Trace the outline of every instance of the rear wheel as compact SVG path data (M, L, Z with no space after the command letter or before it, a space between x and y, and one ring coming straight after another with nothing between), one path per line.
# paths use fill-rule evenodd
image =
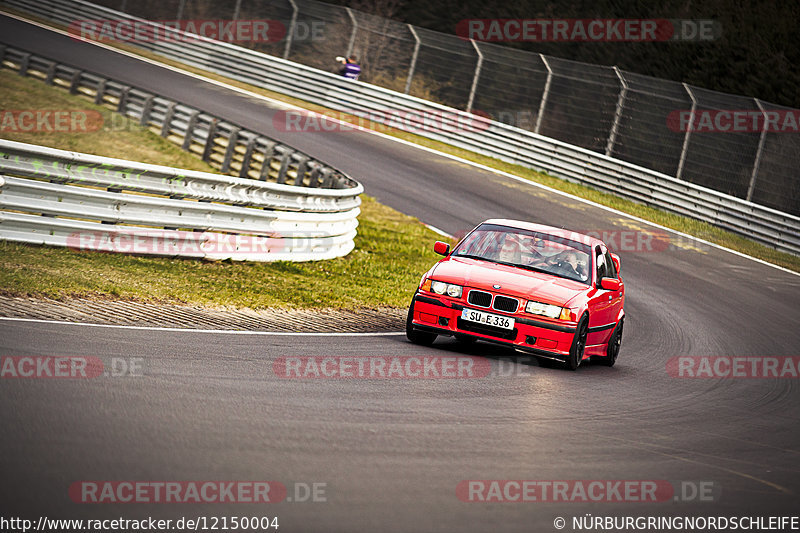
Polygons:
M605 357L598 358L600 363L601 364L610 367L614 366L618 356L621 344L623 329L624 318L619 320L619 322L615 328L608 343L607 353Z
M581 319L576 329L576 333L566 363L566 367L570 370L574 371L579 367L582 361L586 345L586 341L588 334L588 315L584 315Z
M413 317L414 301L413 298L408 313L406 327L406 335L409 341L415 344L430 346L435 340L438 334L422 331L415 329L412 323Z

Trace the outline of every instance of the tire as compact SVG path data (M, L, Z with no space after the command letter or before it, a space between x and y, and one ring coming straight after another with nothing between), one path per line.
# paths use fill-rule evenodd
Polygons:
M413 317L414 302L413 298L408 312L406 327L406 335L409 341L415 344L426 346L431 346L437 337L437 334L429 332L420 331L414 328L412 323Z
M586 341L588 334L588 315L584 315L579 322L576 331L566 364L567 369L574 371L580 366L584 353L586 345Z
M622 339L624 320L624 316L616 326L609 340L608 344L607 353L605 357L598 358L600 364L610 367L613 367L618 357Z

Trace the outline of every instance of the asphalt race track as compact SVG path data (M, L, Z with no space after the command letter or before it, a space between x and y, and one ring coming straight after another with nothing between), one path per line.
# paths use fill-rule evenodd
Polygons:
M65 518L279 516L280 531L555 531L554 519L564 517L570 532L575 516L797 516L800 500L800 381L796 379L688 379L669 375L666 362L677 356L800 357L800 276L703 244L689 245L670 233L673 246L620 252L627 291L625 335L619 361L613 369L590 364L575 372L543 367L502 348L480 343L465 347L445 338L429 349L409 344L403 335L327 336L178 332L0 320L0 356L89 356L137 363L142 374L90 379L1 380L0 473L0 516ZM624 216L432 153L363 132L330 133L276 132L272 119L277 110L267 102L3 16L0 31L5 43L174 98L288 143L334 165L362 182L370 196L454 235L487 218L517 218L587 231L658 231ZM288 500L269 504L82 504L71 501L69 487L80 480L275 480L289 488ZM286 379L276 375L274 363L295 356L461 356L492 365L487 376L465 379ZM456 492L459 482L468 480L662 480L677 488L665 501L586 502L575 496L557 502L464 502ZM316 501L297 501L314 482L325 490ZM701 498L698 487L713 488Z

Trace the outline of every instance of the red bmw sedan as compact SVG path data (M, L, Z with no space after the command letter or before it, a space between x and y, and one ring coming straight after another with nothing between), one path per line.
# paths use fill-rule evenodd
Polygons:
M608 366L614 366L620 350L624 319L624 284L620 275L620 258L608 250L602 241L585 235L547 226L512 220L492 219L481 223L451 250L448 244L437 241L433 249L444 257L423 276L409 308L406 330L409 341L430 346L439 335L454 336L462 342L471 342L478 339L510 346L519 351L539 357L543 362L560 361L573 371L590 358Z

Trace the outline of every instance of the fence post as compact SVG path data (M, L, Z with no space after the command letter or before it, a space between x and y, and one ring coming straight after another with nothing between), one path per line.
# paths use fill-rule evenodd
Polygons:
M51 62L48 67L45 82L48 85L53 85L55 78L57 66L57 62Z
M176 106L174 102L168 105L162 125L160 134L162 138L166 138L169 136L171 129L171 124L173 120Z
M212 117L209 127L206 139L202 156L202 160L208 162L210 161L210 157L213 151L214 145L214 140L216 136L218 127L218 119Z
M126 110L128 103L129 93L131 88L128 86L123 86L121 89L117 107L117 112L122 114L126 114Z
M104 102L104 97L106 89L107 83L107 79L104 78L100 80L96 89L94 103L97 105L102 105Z
M80 86L80 81L83 74L83 70L74 71L70 81L70 86L69 90L70 94L78 94Z
M293 11L290 23L290 26L287 33L287 38L286 45L284 50L283 59L288 59L292 43L296 25L298 13L298 8L294 0L288 0L292 7Z
M320 187L323 188L332 188L333 174L333 169L327 168L322 171L323 178Z
M229 173L233 157L239 138L240 128L234 127L229 135L221 169L221 173L225 174Z
M353 26L353 30L352 30L347 52L347 57L350 57L353 53L356 35L358 26L357 21L350 8L345 6L345 8L351 21Z
M611 156L617 136L626 94L628 89L628 85L621 72L615 65L613 68L621 84L621 87L616 106L613 124L610 131L605 153L606 156Z
M545 84L534 130L534 133L539 134L541 125L549 94L552 78L552 71L546 58L543 54L538 54L547 69L548 73Z
M190 116L187 125L186 131L182 145L182 149L185 151L189 151L192 143L194 130L197 124L198 118L200 114L200 111L194 111Z
M690 119L683 142L681 154L678 167L675 178L680 180L683 171L691 132L694 125L694 121L697 102L689 86L685 83L682 83L691 100L692 104L690 112Z
M267 140L266 145L263 151L263 162L261 167L259 179L262 181L268 181L271 168L271 162L275 152L276 142Z
M29 68L31 54L25 52L20 60L19 75L26 76Z
M414 50L412 55L411 64L409 69L409 73L407 78L405 87L404 94L409 94L414 73L421 44L421 41L418 36L412 25L409 24L407 25L415 40L415 45Z
M319 178L321 171L322 167L318 164L310 160L309 165L311 167L309 187L311 188L315 188L320 186Z
M466 109L467 112L471 112L475 94L482 66L483 59L483 55L478 46L476 42L471 38L470 41L475 49L478 55L478 59L475 70L471 87L468 101Z
M150 117L154 103L155 96L151 95L145 99L142 110L140 118L140 125L147 126L149 122Z
M753 98L756 104L764 116L764 124L763 124L753 168L749 185L746 198L747 201L752 201L753 194L756 180L759 169L767 132L766 122L767 118L765 111L759 99Z
M295 180L294 185L299 186L304 186L305 176L308 170L309 157L302 155L295 155L295 157L298 161L296 172L296 176Z
M257 139L257 136L253 136L250 141L246 145L245 152L243 158L242 165L240 169L239 176L241 178L247 178L251 167L252 155L254 151Z
M280 159L281 163L278 171L277 184L284 184L286 180L288 168L291 161L293 152L289 147L283 146L279 146L275 149L282 154Z

